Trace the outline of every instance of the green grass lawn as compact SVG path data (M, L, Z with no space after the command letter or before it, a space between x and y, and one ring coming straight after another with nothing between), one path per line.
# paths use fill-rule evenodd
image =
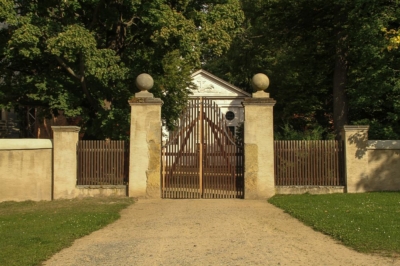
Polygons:
M37 265L62 249L71 245L74 240L95 231L116 220L120 217L119 212L126 207L133 203L133 199L129 198L107 198L93 198L34 202L30 201L24 202L6 202L0 203L0 265Z
M308 194L298 195L278 195L271 198L269 202L282 209L289 214L315 229L333 237L348 246L360 252L377 253L387 256L400 256L400 192L375 192L377 193L313 195Z

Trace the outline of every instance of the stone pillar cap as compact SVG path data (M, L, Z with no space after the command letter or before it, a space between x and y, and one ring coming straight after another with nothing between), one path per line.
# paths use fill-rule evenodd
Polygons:
M252 79L252 86L253 88L256 92L252 94L252 97L255 98L269 98L269 93L264 92L269 86L270 82L268 77L265 74L261 73L257 73L259 74L255 74Z
M343 130L348 131L366 130L370 129L369 128L369 125L345 125L343 128Z
M76 126L51 126L52 130L55 132L79 132L81 128Z
M255 74L252 79L252 85L254 90L257 91L262 91L266 90L269 86L270 82L268 76L262 73L257 73L259 74Z
M143 74L138 75L136 79L136 84L137 88L141 90L142 91L147 91L151 89L152 88L154 84L154 81L150 74L145 73L141 73Z
M135 94L135 97L145 98L149 97L152 98L153 96L153 94L148 92L153 86L154 85L154 81L150 74L145 73L141 73L143 74L138 75L136 79L136 85L139 90L141 90L141 92Z

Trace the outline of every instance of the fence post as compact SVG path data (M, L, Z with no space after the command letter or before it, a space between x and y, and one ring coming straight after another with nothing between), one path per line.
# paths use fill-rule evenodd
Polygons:
M351 126L345 125L342 131L342 139L344 140L345 156L345 166L344 170L346 187L346 192L349 193L361 192L365 192L361 184L368 179L368 158L367 154L368 136L368 132L369 126Z
M157 198L161 197L160 183L161 165L161 112L162 100L158 98L154 98L152 93L147 92L152 88L154 82L151 76L147 74L140 74L136 80L136 85L141 91L128 101L131 107L130 145L129 168L129 197L142 197Z
M275 194L274 175L274 149L273 126L273 107L277 101L269 97L269 93L263 91L269 87L269 80L267 76L263 74L257 74L252 78L253 88L258 92L252 93L252 98L248 98L244 100L243 105L245 110L244 139L245 167L244 180L245 178L245 199L269 198Z
M72 126L52 126L53 134L53 199L68 198L66 199L75 198L75 192L77 176L77 145L79 138L80 127Z

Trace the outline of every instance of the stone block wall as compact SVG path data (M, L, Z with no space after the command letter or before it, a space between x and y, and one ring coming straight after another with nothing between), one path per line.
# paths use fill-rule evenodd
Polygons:
M400 142L396 140L369 140L367 146L368 168L368 179L359 181L358 186L366 191L400 191Z
M24 201L29 200L36 201L58 199L68 199L82 197L107 196L127 196L127 186L76 186L77 174L77 159L76 151L79 131L79 127L69 126L65 127L53 127L54 135L54 140L44 139L0 139L0 202L7 201Z
M0 202L5 201L20 201L31 200L36 201L47 200L51 200L52 196L52 151L53 145L51 140L35 139L0 139Z
M400 142L396 140L368 140L368 126L345 126L343 133L345 144L345 166L346 188L346 192L353 193L379 191L400 191Z

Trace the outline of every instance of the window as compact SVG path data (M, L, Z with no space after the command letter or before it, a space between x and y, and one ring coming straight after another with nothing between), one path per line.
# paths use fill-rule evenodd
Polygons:
M228 111L225 116L226 119L229 120L229 121L234 119L235 118L235 114L231 111Z

